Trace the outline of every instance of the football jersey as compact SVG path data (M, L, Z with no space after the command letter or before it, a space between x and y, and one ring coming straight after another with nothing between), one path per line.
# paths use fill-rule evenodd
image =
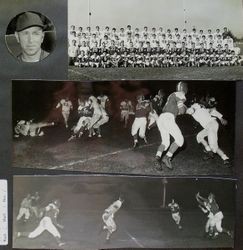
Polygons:
M109 99L106 95L102 96L98 96L97 99L100 103L103 108L105 109L106 107L106 102L110 100Z
M119 210L122 205L122 202L119 200L116 201L110 205L106 210L105 208L105 212L106 212L113 215Z
M171 113L176 117L179 113L179 109L178 107L182 106L186 100L185 94L182 92L173 92L167 99L167 101L163 109L163 113L167 113L165 112Z
M179 205L176 203L170 203L168 206L170 209L172 213L178 213L180 210Z
M147 117L150 111L150 106L148 102L146 101L141 102L143 103L139 103L136 105L135 116L136 118Z
M46 207L45 206L45 210L44 217L50 217L52 219L56 219L58 214L59 214L59 210L55 204L51 203Z

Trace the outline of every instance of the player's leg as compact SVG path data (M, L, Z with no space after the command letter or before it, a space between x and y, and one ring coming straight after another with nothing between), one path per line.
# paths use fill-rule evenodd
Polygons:
M145 118L141 118L141 121L139 131L139 137L143 139L146 144L147 144L146 133L147 119Z
M128 124L129 116L129 111L126 111L124 115L124 119L125 123L124 127L126 128Z
M46 230L54 237L56 241L59 246L63 246L64 244L61 240L61 236L59 232L52 222L50 218L48 218L48 220L46 222Z
M36 229L30 233L28 234L28 238L32 239L37 237L42 234L45 230L44 223L44 219L46 218L43 218L40 222Z
M16 219L18 221L24 216L25 212L25 208L20 207L19 212Z
M171 159L178 148L183 146L184 142L184 138L182 134L180 129L176 123L174 117L170 117L168 120L167 125L166 123L167 130L172 137L174 138L174 142L170 145L169 149L166 154L163 158L162 160L165 165L170 169L173 169L171 162Z
M68 128L68 124L69 112L62 112L63 117L64 119L65 127Z
M161 139L161 143L157 150L155 158L155 162L154 163L155 167L159 170L162 170L161 160L163 153L163 152L167 150L170 144L170 136L165 126L163 125L167 123L166 116L165 114L161 114L158 119L157 121L157 125L160 133Z
M138 145L138 138L137 134L140 127L140 120L139 118L135 118L134 122L133 122L131 130L131 134L133 137L134 143L133 147L137 147Z

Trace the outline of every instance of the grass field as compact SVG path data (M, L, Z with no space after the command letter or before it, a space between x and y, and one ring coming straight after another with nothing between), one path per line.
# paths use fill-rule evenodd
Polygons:
M67 142L71 132L65 129L62 124L45 130L45 136L38 138L24 138L14 139L13 167L36 168L63 170L69 170L102 173L118 173L148 175L232 175L232 167L225 167L221 159L217 157L208 161L203 161L203 149L196 141L196 135L201 129L199 126L195 127L190 117L184 116L178 120L179 125L185 138L184 145L175 156L171 163L175 166L173 171L164 167L164 171L159 171L154 168L153 163L157 148L161 142L160 135L156 126L147 132L148 145L141 141L138 148L133 149L133 139L131 135L131 120L128 128L124 128L122 123L112 119L101 128L102 138L93 137L88 139L87 133L80 138ZM221 126L219 132L219 145L229 156L233 161L233 135L231 130L227 127Z
M178 186L177 180L168 181L167 196L175 195L178 189L186 191L189 197L183 197L177 194L181 208L183 229L179 230L172 219L170 211L168 209L160 207L162 200L162 186L160 180L155 181L144 178L133 178L133 182L128 178L119 178L113 177L108 180L103 177L90 177L84 178L76 176L70 177L59 177L55 177L50 181L51 177L18 177L14 180L23 179L15 187L15 193L13 216L13 247L28 249L39 248L54 249L58 248L54 238L47 232L46 232L34 239L30 239L22 237L16 238L16 232L30 232L36 228L38 221L33 218L26 222L16 222L16 218L19 206L20 200L24 192L28 193L30 189L39 191L41 196L41 204L44 206L48 204L53 197L58 197L61 201L60 213L57 220L60 224L64 225L64 229L60 231L63 240L66 244L64 248L69 249L96 250L94 249L127 247L136 248L167 248L175 247L188 249L189 248L233 247L233 239L223 234L214 240L204 237L204 228L207 218L199 209L196 202L191 200L191 195L200 189L200 182L185 181ZM125 200L120 210L116 214L115 219L117 226L117 231L113 234L109 244L105 240L106 234L102 229L103 223L101 218L104 209L114 201L122 185L124 187L123 196ZM231 230L234 228L234 215L228 210L224 214L223 226ZM225 192L227 198L231 193L226 187ZM210 186L214 181L205 182ZM220 187L215 184L214 188ZM220 199L221 203L226 202ZM188 207L188 202L191 203Z

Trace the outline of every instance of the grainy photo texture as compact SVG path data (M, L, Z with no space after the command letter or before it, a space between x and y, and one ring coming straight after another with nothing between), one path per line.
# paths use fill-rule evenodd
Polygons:
M22 80L13 82L13 167L42 168L60 170L69 170L104 173L119 173L147 175L233 175L234 149L235 105L236 82L191 81L120 81L106 82L34 81Z
M243 35L241 27L243 20L243 9L242 0L231 1L227 0L220 1L180 0L167 1L156 0L152 2L145 0L125 0L120 3L112 0L69 0L68 21L69 29L68 33L69 77L72 80L118 79L186 79L189 74L189 79L211 79L214 72L213 79L239 79L242 72L242 41Z
M92 250L125 247L146 249L155 248L217 248L233 247L234 241L235 199L235 181L230 179L160 178L120 177L96 176L79 176L14 176L13 230L13 247L17 248L74 249Z

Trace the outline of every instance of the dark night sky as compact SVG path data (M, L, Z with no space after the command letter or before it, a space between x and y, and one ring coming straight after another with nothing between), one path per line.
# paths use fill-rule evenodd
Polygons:
M118 112L120 101L125 98L131 99L134 103L137 95L143 93L148 99L150 95L155 95L161 87L167 96L171 93L175 91L176 81L127 81L105 82L76 82L34 81L28 80L30 81L13 81L12 95L13 105L13 117L14 125L16 120L25 119L35 119L35 121L55 119L55 106L60 99L67 96L72 100L75 107L77 107L77 99L78 97L86 99L91 94L97 96L101 93L108 95L111 101L111 111L113 114ZM187 99L190 100L192 94L196 93L199 97L204 96L208 93L216 98L218 102L218 110L223 113L226 118L232 122L234 120L235 108L235 85L231 82L205 81L188 81L189 89Z

